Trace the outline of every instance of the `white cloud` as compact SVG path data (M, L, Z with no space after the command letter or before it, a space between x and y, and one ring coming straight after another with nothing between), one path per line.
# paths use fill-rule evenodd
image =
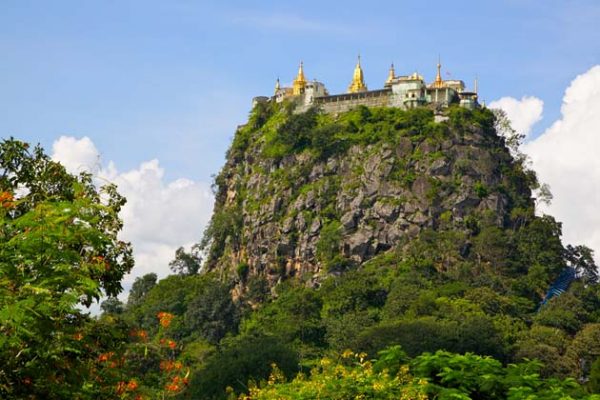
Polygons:
M600 158L598 153L600 149L600 106L600 66L595 66L573 80L564 95L560 118L556 121L541 135L523 146L523 150L531 159L533 168L537 173L540 181L549 184L554 197L551 206L541 206L539 211L552 215L563 224L564 242L571 244L584 244L595 250L596 260L600 260L600 213L598 209L600 205ZM505 110L515 125L528 126L526 121L533 121L535 115L542 115L531 104L530 97L520 100L499 101L500 106L509 105Z
M80 139L68 136L62 136L53 143L53 158L60 161L70 173L77 174L81 172L90 172L100 168L100 160L99 153L92 141L87 136Z
M527 136L529 135L534 124L541 120L543 108L543 101L537 97L524 96L520 100L510 97L504 97L489 104L489 108L498 108L504 110L511 121L513 129L514 129L520 134Z
M117 184L119 193L128 199L120 214L124 222L121 239L132 242L136 264L131 274L125 278L123 285L127 290L135 278L154 271L160 278L170 273L168 264L173 258L176 249L181 246L188 247L199 240L212 211L213 197L209 184L182 178L169 182L165 181L164 170L156 159L142 163L135 169L121 173L112 161L102 166L98 151L91 140L86 137L80 139L63 136L54 142L52 158L62 163L68 171L76 173L85 170L93 173L100 183L110 182Z

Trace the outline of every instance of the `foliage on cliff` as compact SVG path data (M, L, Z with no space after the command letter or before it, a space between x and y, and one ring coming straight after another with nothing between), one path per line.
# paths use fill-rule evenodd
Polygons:
M497 134L505 121L488 110L448 109L442 119L426 109L409 110L360 108L338 116L324 115L315 110L295 115L284 105L258 104L247 123L237 131L223 171L217 176L215 213L203 241L188 254L181 248L171 266L175 274L159 281L154 273L136 279L126 305L112 296L102 304L103 316L94 321L74 306L102 293L118 294L121 277L131 265L129 247L114 238L121 225L116 214L123 200L113 191L106 205L87 177L72 177L37 150L32 157L21 143L21 158L28 167L2 176L2 283L0 294L1 342L0 394L7 398L114 398L166 396L207 399L244 398L404 398L518 399L582 398L600 390L600 295L597 271L590 249L561 243L561 225L550 216L535 216L533 193L539 183L507 139ZM579 278L561 295L540 306L547 289L567 264L576 269ZM30 194L15 202L16 190L28 184ZM2 157L4 168L15 168L14 156ZM209 259L201 268L201 255ZM24 267L32 274L18 273Z
M248 123L237 131L224 168L216 179L215 213L201 245L207 253L204 275L169 277L150 289L140 306L132 304L125 313L140 322L155 309L166 308L175 313L182 341L198 351L188 393L199 398L234 398L240 393L251 398L352 398L359 396L423 398L579 398L597 389L600 349L600 293L596 266L588 248L562 245L560 224L549 216L536 216L533 193L539 186L534 173L526 168L526 160L516 152L517 135L506 137L497 132L510 130L502 116L485 109L471 111L451 107L441 119L426 109L409 110L360 108L338 116L324 115L315 110L295 115L284 105L260 104L253 110ZM200 303L192 304L198 279L225 282L234 297L236 321L224 323L219 300L224 292L210 292L199 318L225 327L225 337L210 339L207 329L188 330L186 321ZM540 307L545 292L567 264L576 268L579 277L565 293ZM405 356L392 372L379 370L369 361L400 348ZM348 349L366 354L356 365L340 357ZM428 364L440 370L417 367Z
M371 109L364 107L336 116L320 113L316 108L301 114L294 114L284 105L261 103L256 106L247 124L238 130L228 154L226 165L216 179L216 200L214 214L201 245L208 252L207 268L240 280L242 288L247 275L266 279L271 287L278 281L293 276L302 280L321 280L324 274L354 267L383 252L396 248L429 229L458 232L463 235L465 246L487 228L516 228L534 220L531 190L538 187L535 174L525 168L523 160L512 157L505 141L496 131L497 117L487 109L468 110L456 107L449 109L441 121L435 119L432 110L421 108L407 111L393 108ZM248 271L243 276L236 274L240 264Z

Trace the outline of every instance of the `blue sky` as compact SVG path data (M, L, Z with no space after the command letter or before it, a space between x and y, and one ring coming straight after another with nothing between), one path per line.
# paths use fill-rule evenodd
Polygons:
M344 91L350 79L357 54L361 53L368 87L381 88L391 61L395 62L397 74L418 71L432 80L439 53L445 71L469 84L479 75L481 97L489 101L505 96L532 95L544 100L544 119L534 128L534 137L558 117L564 90L576 75L583 73L600 60L600 4L597 0L415 1L295 1L229 1L225 2L129 0L56 0L50 1L0 0L0 137L14 136L49 147L60 135L90 136L105 160L113 160L122 169L133 168L142 161L158 157L169 178L182 177L208 182L221 166L225 151L237 125L245 121L252 96L271 93L277 75L285 82L291 81L301 58L305 63L306 76L324 81L332 93Z

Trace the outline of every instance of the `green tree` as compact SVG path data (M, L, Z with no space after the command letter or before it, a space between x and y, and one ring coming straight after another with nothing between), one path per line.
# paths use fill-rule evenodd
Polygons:
M534 321L539 324L559 328L573 334L580 330L583 325L588 321L589 315L586 311L582 301L571 292L566 292L559 296L553 298L541 308L538 314L534 317Z
M117 239L117 235L122 226L118 213L125 201L111 185L97 189L89 175L83 174L77 177L68 174L61 165L50 160L38 146L31 153L27 144L11 139L0 143L0 304L0 397L5 399L20 398L62 398L93 397L95 385L90 376L90 361L99 340L88 341L87 335L91 320L81 308L104 296L115 296L122 290L121 279L133 266L130 245Z
M544 363L544 367L539 372L544 376L558 375L565 372L562 357L569 342L569 339L565 332L557 328L534 324L529 330L521 332L520 337L516 344L515 358L518 360L527 359L535 359Z
M520 146L525 138L525 135L521 132L517 132L512 126L510 120L507 115L505 111L501 109L493 109L492 111L494 115L494 122L497 133L505 139L507 146L515 156L519 156L523 157L522 153L520 153Z
M326 223L321 231L319 240L316 246L317 255L320 261L324 266L327 271L333 271L336 269L342 269L345 267L343 260L340 256L340 242L342 235L342 227L340 222L334 220Z
M199 245L194 245L190 252L186 252L184 248L180 247L176 250L175 259L169 263L170 268L174 273L182 275L193 275L198 273L201 267L202 263L202 259L200 252Z
M322 301L317 291L302 286L282 288L278 290L277 297L274 301L263 306L248 317L243 323L241 333L260 332L277 337L290 344L299 351L301 359L307 354L312 355L325 345L325 329L321 320Z
M137 277L134 282L129 293L127 304L128 307L134 307L142 303L145 297L152 288L156 285L157 281L157 277L156 273L149 273L139 277Z
M124 304L116 297L110 297L103 301L100 306L101 310L106 314L113 314L118 315L123 313L124 309Z
M186 335L185 330L181 323L187 308L188 299L195 293L197 288L204 285L205 277L198 275L191 276L171 275L152 286L143 297L142 301L134 303L136 306L128 306L128 313L133 319L136 325L153 333L155 326L156 315L160 312L166 312L171 313L176 317L170 327L171 331L175 330L178 333L170 332L177 340Z
M213 355L206 363L203 368L195 372L192 376L189 391L192 398L216 399L226 399L226 387L231 387L234 391L239 392L247 390L249 380L259 381L268 378L274 363L289 377L298 369L298 360L295 352L276 338L260 334L250 334L223 341L221 350Z
M232 300L229 286L215 280L208 281L198 290L190 296L184 316L184 324L186 329L190 335L203 338L212 343L216 344L228 333L236 331L239 320L239 314L238 309Z
M588 383L588 387L592 393L600 393L600 356L591 364L589 379Z
M592 250L585 246L580 245L578 246L567 245L565 258L574 266L583 279L585 283L590 284L598 283L599 279L598 267L595 263Z
M574 372L578 378L586 379L590 373L591 366L600 355L600 323L586 324L577 334L567 349L565 356L565 361L570 367L570 371Z

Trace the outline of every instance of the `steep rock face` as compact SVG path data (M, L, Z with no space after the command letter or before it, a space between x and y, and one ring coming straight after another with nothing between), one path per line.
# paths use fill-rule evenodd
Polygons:
M532 207L532 201L526 174L513 160L501 137L495 131L493 114L488 110L447 110L448 121L434 122L433 113L427 110L359 109L333 119L311 111L305 115L295 116L273 108L254 111L249 123L239 129L225 165L216 182L218 188L214 215L203 242L209 254L207 268L243 282L250 276L263 276L271 286L283 279L293 276L314 283L327 273L338 273L349 267L358 265L378 254L406 242L425 229L466 229L479 218L503 227L511 224L509 214L513 209Z

